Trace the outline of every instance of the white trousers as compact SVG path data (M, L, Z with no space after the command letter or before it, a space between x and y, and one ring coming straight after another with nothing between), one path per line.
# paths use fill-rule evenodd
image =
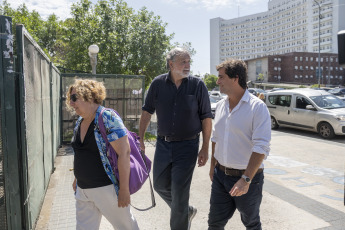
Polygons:
M77 186L77 191L75 196L76 202L76 230L98 230L100 226L102 215L113 225L114 229L119 230L139 230L136 220L132 214L129 206L124 208L119 208L114 186L112 184L107 186L89 189L82 189Z

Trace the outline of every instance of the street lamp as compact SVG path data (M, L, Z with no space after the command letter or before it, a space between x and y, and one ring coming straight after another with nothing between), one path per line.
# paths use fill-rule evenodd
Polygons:
M318 13L319 13L318 21L319 27L318 25L319 31L319 38L318 45L319 43L318 56L318 72L317 70L318 77L317 75L318 79L318 88L320 88L320 79L322 76L322 72L320 66L320 42L321 44L320 35L320 20L322 19L321 10L321 6L327 5L331 4L329 3L322 5L321 5L315 0L313 1L318 5L319 9Z
M318 77L317 75L318 79L318 88L320 88L320 78L322 74L320 66L320 19L322 18L321 13L321 5L315 0L314 0L315 4L316 2L319 8L319 15L318 19L319 27L318 25L319 31L319 35L318 42L319 46L318 51L318 72L317 70Z
M88 49L89 51L90 62L92 69L92 74L96 74L97 57L97 55L99 51L99 47L95 44L91 45L90 45Z

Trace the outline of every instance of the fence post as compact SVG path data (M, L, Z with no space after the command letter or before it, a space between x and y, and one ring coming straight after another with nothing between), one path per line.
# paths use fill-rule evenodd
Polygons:
M22 207L23 203L21 185L21 171L19 165L21 164L20 149L18 137L17 106L17 89L18 77L14 70L13 59L13 45L12 20L10 17L0 16L0 31L1 35L0 44L0 66L1 112L2 131L3 145L3 153L4 155L3 164L5 179L5 195L7 215L7 230L25 229L25 222L23 219L23 211Z

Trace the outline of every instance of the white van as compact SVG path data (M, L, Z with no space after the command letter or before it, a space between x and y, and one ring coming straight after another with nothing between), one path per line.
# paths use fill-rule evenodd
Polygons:
M345 135L345 102L341 100L337 97L325 91L301 88L302 89L281 90L268 93L266 99L266 104L270 112L271 118L271 128L276 129L280 126L284 126L289 127L317 132L324 138L329 139L333 138L335 134L338 135Z

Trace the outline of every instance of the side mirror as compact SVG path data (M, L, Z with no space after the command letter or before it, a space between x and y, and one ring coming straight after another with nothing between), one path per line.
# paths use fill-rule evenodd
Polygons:
M316 111L316 108L315 107L311 105L307 105L306 108L307 110L311 110Z

